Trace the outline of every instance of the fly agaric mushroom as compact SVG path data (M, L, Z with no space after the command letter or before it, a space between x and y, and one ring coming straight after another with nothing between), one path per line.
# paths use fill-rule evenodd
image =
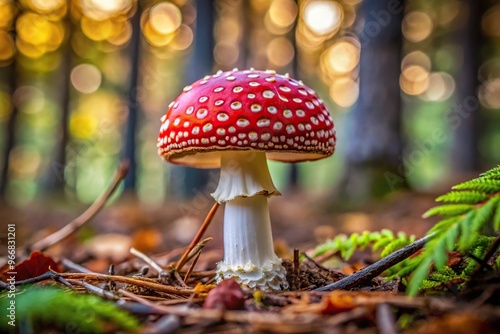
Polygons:
M221 168L219 185L212 195L217 202L225 203L224 224L224 260L217 265L217 283L230 277L245 286L266 291L287 289L286 272L274 251L267 197L280 194L274 186L268 169L266 157L272 160L287 162L315 161L333 154L336 140L333 121L323 102L314 91L301 82L269 70L259 71L253 69L242 71L236 69L206 77L184 88L182 93L170 104L167 113L163 116L157 145L159 154L168 162L199 168Z

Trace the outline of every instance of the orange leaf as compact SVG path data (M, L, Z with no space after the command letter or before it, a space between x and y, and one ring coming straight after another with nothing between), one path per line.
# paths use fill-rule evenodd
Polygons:
M321 311L324 314L334 314L348 311L357 308L358 304L355 299L352 295L342 291L332 291L329 295L324 298L322 303L323 307Z

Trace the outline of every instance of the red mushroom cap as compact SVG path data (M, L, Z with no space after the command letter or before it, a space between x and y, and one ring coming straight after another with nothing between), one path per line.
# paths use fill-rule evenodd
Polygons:
M251 70L222 72L206 77L184 88L182 93L170 104L167 113L163 116L157 145L159 154L167 161L188 166L214 168L220 166L220 152L226 150L250 150L265 151L269 159L285 162L296 162L321 159L334 153L336 140L333 120L323 102L312 89L308 88L300 81L278 74L274 71L261 71Z

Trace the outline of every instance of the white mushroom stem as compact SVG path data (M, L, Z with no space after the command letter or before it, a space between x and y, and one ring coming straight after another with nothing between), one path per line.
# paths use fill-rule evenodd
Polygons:
M287 288L286 273L279 259L274 252L267 196L279 194L272 182L267 165L266 157L264 152L239 151L241 152L223 152L221 160L221 175L218 188L212 195L218 202L225 202L224 227L224 260L217 265L217 282L229 278L233 278L239 283L254 289L259 289L265 291L273 291Z

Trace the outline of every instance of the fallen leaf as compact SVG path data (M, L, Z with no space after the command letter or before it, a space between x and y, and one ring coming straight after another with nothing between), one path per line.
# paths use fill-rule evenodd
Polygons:
M323 299L321 313L326 314L335 314L348 311L353 309L359 305L351 293L349 294L342 291L333 291Z
M29 258L15 265L13 269L4 266L1 275L1 279L5 280L14 276L16 281L19 281L35 277L43 274L50 270L57 272L61 272L59 265L50 257L46 255L39 251L33 251ZM16 274L8 274L13 271Z

